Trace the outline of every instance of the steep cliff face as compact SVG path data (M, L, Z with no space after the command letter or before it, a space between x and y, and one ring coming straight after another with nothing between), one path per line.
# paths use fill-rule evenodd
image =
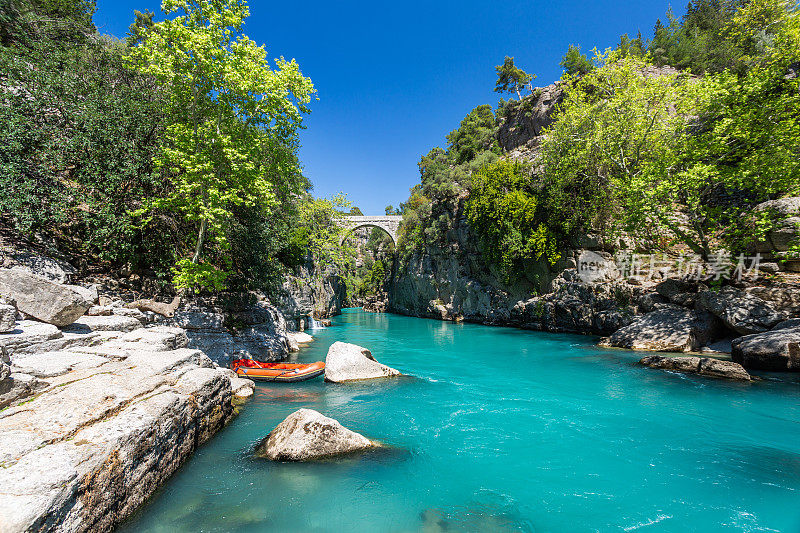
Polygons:
M528 265L522 278L511 285L502 282L498 273L485 261L465 216L465 203L469 196L466 192L451 203L441 203L436 207L446 210L447 219L452 221L444 243L426 243L409 257L405 257L400 262L391 291L389 307L393 311L410 315L503 324L511 320L511 313L516 303L527 299L533 294L547 292L552 281L567 264L566 260L552 266L543 261ZM535 91L520 102L511 100L498 112L497 143L503 151L523 160L531 160L543 128L551 124L556 105L561 102L563 91L557 83Z
M522 154L535 150L538 145L538 139L544 129L553 123L556 108L563 101L564 90L562 82L557 82L545 87L536 89L533 94L524 98L520 101L510 100L499 113L499 128L496 141L505 152L510 153L516 150ZM531 159L528 154L525 159Z
M390 309L395 312L416 316L514 326L551 331L590 333L606 335L629 323L637 312L649 310L646 302L638 302L645 292L623 282L585 284L576 274L577 259L585 249L610 256L607 251L612 247L595 236L587 235L576 240L571 247L560 250L561 259L551 266L545 259L527 264L513 284L504 283L501 276L484 258L464 213L465 203L470 195L466 191L451 208L443 204L436 207L448 209L449 220L453 220L444 244L427 243L400 262L391 292ZM534 162L544 129L553 123L557 107L564 99L564 87L559 81L546 87L537 89L521 101L508 101L497 113L496 142L507 157L526 162Z
M282 286L282 292L274 299L287 321L290 330L304 329L302 322L312 316L316 319L328 318L340 314L346 295L346 287L344 281L337 273L329 271L321 271L316 265L308 264L297 269L293 275L287 275Z
M528 280L506 287L484 266L479 253L461 254L452 251L427 249L424 253L414 256L398 271L390 301L390 310L401 314L457 321L465 321L547 331L608 335L631 322L639 314L653 309L652 292L622 281L587 283L577 275L575 267L577 259L584 250L580 249L564 251L565 258L555 265L538 264L535 269L540 275L539 286Z

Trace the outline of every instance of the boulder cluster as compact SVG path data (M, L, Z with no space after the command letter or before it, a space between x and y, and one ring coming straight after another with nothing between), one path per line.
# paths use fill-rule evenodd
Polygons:
M660 300L651 311L637 317L628 325L619 329L601 343L606 346L655 351L678 352L697 352L708 348L718 342L729 343L729 348L720 346L721 351L730 351L733 361L748 369L771 371L800 371L799 343L800 337L800 320L790 318L797 315L800 308L800 290L782 287L772 288L762 287L740 288L725 286L717 290L695 283L672 279L668 279L654 286Z

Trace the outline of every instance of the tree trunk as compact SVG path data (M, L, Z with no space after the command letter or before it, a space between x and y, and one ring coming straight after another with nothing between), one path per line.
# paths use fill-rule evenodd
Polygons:
M199 233L195 251L192 261L195 265L198 263L204 243L207 227L207 220L203 218L201 225Z

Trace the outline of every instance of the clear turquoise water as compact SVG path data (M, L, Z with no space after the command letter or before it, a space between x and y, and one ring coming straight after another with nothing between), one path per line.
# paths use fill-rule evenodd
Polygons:
M800 385L796 378L771 377L756 384L737 384L645 369L634 365L640 354L595 348L591 338L346 311L331 328L315 332L315 342L298 356L301 361L322 360L331 342L344 339L370 348L379 360L415 377L353 384L325 384L321 379L296 385L258 385L255 397L230 426L205 445L122 530L128 532L266 532L540 531L547 532L617 531L800 531ZM302 407L313 408L370 437L392 445L393 450L316 464L273 463L252 458L253 445L291 412Z

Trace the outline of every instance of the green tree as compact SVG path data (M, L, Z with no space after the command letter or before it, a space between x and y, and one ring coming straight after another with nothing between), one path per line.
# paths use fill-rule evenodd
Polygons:
M0 107L0 220L28 238L46 234L48 245L68 257L80 256L110 269L126 263L160 276L172 266L175 232L183 229L180 222L164 216L145 229L137 229L129 211L138 207L143 197L163 195L167 185L161 173L153 167L153 156L164 127L164 102L152 79L129 68L123 59L124 44L111 38L97 36L91 24L94 2L20 2L19 19L8 47L0 47L0 69L5 77L4 86L16 88L3 94L7 104Z
M620 57L627 57L628 55L632 55L636 57L643 58L647 52L641 32L638 32L637 37L633 39L630 38L627 33L620 36L620 41L615 50Z
M129 27L126 40L129 46L134 46L142 42L148 30L150 30L154 24L153 18L156 14L146 9L144 13L134 9L135 20Z
M660 229L667 227L685 243L700 253L705 245L701 236L684 232L673 201L678 195L668 197L663 184L674 184L674 173L690 124L690 118L696 110L697 85L678 75L643 76L646 63L632 55L621 59L616 52L598 55L596 61L603 65L567 88L561 114L545 136L541 151L545 178L543 193L552 226L564 237L591 230L612 233L622 228L655 241L661 234Z
M328 199L316 199L309 197L300 204L296 229L296 233L302 236L303 244L302 248L309 254L312 262L322 271L331 268L344 272L350 267L354 256L354 251L345 238L348 232L341 223L351 205L344 194L340 193Z
M570 44L566 53L559 64L566 72L569 76L578 76L586 74L595 68L591 60L589 60L585 54L581 53L580 46L576 45Z
M471 226L478 236L484 255L490 263L497 266L504 282L514 282L525 269L527 262L545 258L552 263L559 259L556 239L538 215L538 201L528 169L521 164L504 160L500 160L480 170L473 179L473 186L466 204L466 213Z
M130 62L158 81L166 97L169 122L157 163L172 179L172 190L167 196L149 199L137 215L148 215L144 222L151 221L158 211L178 212L197 229L189 259L185 257L176 263L174 283L178 287L223 288L230 269L231 258L223 253L230 249L226 228L232 219L234 207L257 207L265 211L278 210L280 195L300 191L302 181L296 158L298 129L314 91L311 81L302 75L296 61L277 60L276 71L270 68L265 51L241 32L249 10L244 0L163 0L162 11L170 18L152 25L139 45L131 49ZM223 254L216 265L202 260L208 237Z
M354 206L349 210L349 215L352 216L363 216L363 212L358 207Z
M496 83L495 92L506 93L511 93L516 92L518 99L522 99L520 91L530 84L530 82L537 76L529 74L515 66L513 57L506 56L503 64L495 67L496 72L498 77Z

